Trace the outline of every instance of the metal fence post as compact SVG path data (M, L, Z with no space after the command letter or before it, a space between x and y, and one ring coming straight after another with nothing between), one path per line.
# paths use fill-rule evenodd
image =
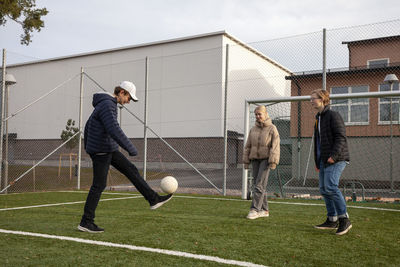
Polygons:
M227 161L227 144L228 140L227 133L227 107L228 87L228 76L229 70L228 66L229 62L229 44L226 44L226 51L225 74L225 78L224 107L224 153L223 174L223 193L224 197L226 195L226 191Z
M80 190L81 178L81 168L82 148L82 141L83 121L83 78L84 70L82 66L81 68L80 87L80 100L79 119L79 134L78 153L78 164L77 183L77 189Z
M395 192L394 188L393 173L393 120L392 115L393 117L392 110L392 98L390 98L390 146L389 165L389 169L390 183L391 191L394 192ZM393 91L393 83L391 83L390 86L390 91Z
M323 56L322 61L323 65L322 72L322 89L325 90L326 90L326 30L324 27L323 32Z
M245 147L249 130L249 107L250 103L246 100L245 99L244 118L244 128L243 145L243 149ZM248 176L248 172L243 166L242 171L242 199L247 199L247 194L248 188L247 189L248 182L247 184Z
M4 121L5 115L4 117L5 103L5 88L6 80L5 82L6 70L6 51L7 50L3 49L2 60L2 82L1 103L1 113L0 134L1 138L0 145L0 191L2 188L2 181L3 161L3 141L4 125Z
M144 145L143 164L143 176L144 180L146 180L147 166L147 127L148 107L148 66L149 62L148 61L148 57L146 57L145 60L145 90L144 109Z
M9 146L8 141L9 143L8 121L9 120L5 118L8 118L9 102L9 86L6 80L5 91L5 96L4 119L3 123L5 123L5 128L4 155L4 178L3 176L4 182L4 184L5 188L8 184L9 168L9 154L8 150ZM7 194L7 190L3 193Z

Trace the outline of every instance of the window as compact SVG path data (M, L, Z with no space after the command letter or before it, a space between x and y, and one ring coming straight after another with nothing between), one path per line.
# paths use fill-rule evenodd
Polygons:
M340 113L346 125L367 125L369 121L369 102L368 98L356 98L352 99L331 99L331 108L336 111ZM369 90L368 86L363 85L361 86L337 87L331 87L331 95L338 94L357 93L368 92Z
M389 59L387 58L383 59L379 59L369 60L367 62L368 68L378 68L387 67L389 62Z
M395 97L391 98L380 98L379 101L379 123L386 124L386 123L390 123L390 110L392 110L391 115L392 113L392 123L399 123L399 113L400 115L399 106L400 98L398 97ZM379 89L379 91L391 91L391 86L388 84L380 84ZM399 83L394 83L392 86L392 91L399 91Z

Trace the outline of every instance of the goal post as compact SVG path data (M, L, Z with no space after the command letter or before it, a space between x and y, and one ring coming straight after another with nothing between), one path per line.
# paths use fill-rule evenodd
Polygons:
M362 117L368 116L366 123L350 122L345 122L350 147L351 165L347 169L356 169L352 170L345 170L342 183L350 182L363 184L367 192L384 192L395 191L400 181L393 181L400 173L398 166L393 169L392 161L396 161L399 157L397 148L398 142L393 142L393 138L400 138L400 129L399 116L394 116L393 120L382 122L382 111L385 107L385 100L392 98L390 112L399 113L399 103L400 91L381 91L377 92L353 93L347 94L330 94L331 104L332 109L343 112L343 106L348 105L349 110L353 111L352 118L362 116L356 113L360 101L364 101L368 107L368 114ZM292 195L319 195L317 177L313 170L314 162L311 154L313 125L316 112L309 105L310 95L304 96L296 96L256 99L245 99L244 116L244 137L243 146L245 146L250 129L255 120L253 113L256 106L265 105L273 122L277 127L281 137L281 163L278 167L283 178L283 188ZM248 170L242 169L242 199L246 199L248 194ZM277 191L268 187L275 186L273 181L268 181L267 191L271 194ZM374 153L379 153L380 158L376 163ZM377 174L385 174L384 177L377 177ZM362 173L357 171L358 168L363 169ZM386 161L390 163L385 165Z

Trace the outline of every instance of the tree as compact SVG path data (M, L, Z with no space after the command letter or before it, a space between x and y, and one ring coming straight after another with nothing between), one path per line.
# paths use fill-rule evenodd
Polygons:
M25 34L21 34L21 44L27 45L31 42L32 32L35 30L39 32L44 26L44 22L41 18L49 13L46 8L36 8L35 0L0 0L0 25L5 25L8 19L10 19L16 22L22 26L24 33Z
M66 130L63 130L61 134L61 138L63 141L64 142L66 141L74 135L75 135L68 143L66 143L66 147L70 149L71 151L79 142L79 134L76 135L75 134L80 131L78 127L74 127L75 125L75 121L71 119L68 119L65 129Z

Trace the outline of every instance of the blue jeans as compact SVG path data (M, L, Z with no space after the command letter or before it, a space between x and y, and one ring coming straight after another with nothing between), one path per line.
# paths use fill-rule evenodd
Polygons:
M82 217L82 221L89 222L93 222L95 217L95 212L102 193L106 187L107 183L107 177L110 164L114 167L128 178L131 182L151 205L158 201L158 194L150 188L146 181L142 178L136 166L129 161L121 152L117 151L110 153L106 153L98 155L90 155L93 163L93 182L88 194L84 208L84 213Z
M330 165L326 165L321 161L320 165L319 178L319 186L320 192L324 199L326 205L327 213L327 217L347 217L347 213L346 202L341 192L338 187L340 177L346 165L346 162L342 161Z

